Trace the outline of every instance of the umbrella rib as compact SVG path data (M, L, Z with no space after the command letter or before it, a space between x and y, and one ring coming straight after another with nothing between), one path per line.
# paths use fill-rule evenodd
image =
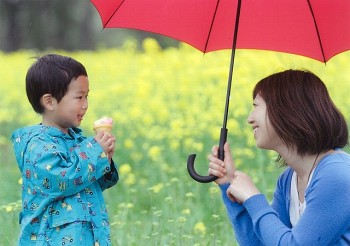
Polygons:
M322 54L322 55L324 62L325 63L326 63L326 59L324 53L324 51L322 43L321 38L318 27L316 20L310 0L307 0L310 11L313 19L314 25L316 30L319 43Z
M123 0L115 10L112 15L111 15L103 26L105 28L109 22L115 14L123 4L125 1L126 0Z
M220 5L220 0L218 0L216 5L214 13L210 27L207 37L206 44L205 43L204 53L206 53L207 49L207 48L211 34L214 23L215 17L216 19L216 14L218 9L219 3Z

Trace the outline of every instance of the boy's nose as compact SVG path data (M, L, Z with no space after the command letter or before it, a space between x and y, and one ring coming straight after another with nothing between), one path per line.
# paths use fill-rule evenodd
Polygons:
M87 103L83 104L81 108L84 110L86 110L88 107L88 103L86 102Z

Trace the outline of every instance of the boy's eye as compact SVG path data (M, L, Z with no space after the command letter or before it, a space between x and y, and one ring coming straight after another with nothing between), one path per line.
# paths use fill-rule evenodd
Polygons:
M88 98L88 95L84 96L79 96L75 98L80 99L86 98L84 99Z

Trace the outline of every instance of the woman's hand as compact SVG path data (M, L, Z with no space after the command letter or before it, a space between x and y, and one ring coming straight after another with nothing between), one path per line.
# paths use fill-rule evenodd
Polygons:
M260 193L251 179L248 175L240 171L235 171L234 176L229 187L226 192L231 201L236 201L240 203L244 203L246 200L255 195L260 194Z
M95 140L100 144L103 149L109 160L110 162L112 158L115 150L115 142L116 140L114 136L109 133L101 131L102 132L97 133L95 137Z
M223 161L218 158L218 154L219 148L218 146L214 146L212 149L212 154L208 155L209 165L209 169L208 173L217 177L219 178L214 181L218 184L221 184L230 183L233 178L235 170L235 167L233 159L230 150L229 144L225 142L224 149L224 153L225 157Z

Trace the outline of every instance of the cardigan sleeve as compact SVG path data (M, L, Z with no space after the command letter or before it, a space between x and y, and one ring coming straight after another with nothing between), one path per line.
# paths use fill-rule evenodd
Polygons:
M315 171L311 182L306 191L306 208L302 216L297 224L294 228L287 227L268 203L265 197L261 194L252 197L243 204L252 219L253 226L257 236L264 245L281 245L285 246L294 245L305 245L310 246L315 245L334 245L341 240L345 232L349 236L350 220L349 206L350 202L350 167L349 163L339 162L332 162L320 165Z
M223 201L225 205L228 215L230 221L234 229L236 239L240 246L258 246L262 244L255 233L253 227L252 221L250 216L244 206L236 202L232 202L227 196L226 191L230 184L225 184L219 186L221 190L222 194Z

